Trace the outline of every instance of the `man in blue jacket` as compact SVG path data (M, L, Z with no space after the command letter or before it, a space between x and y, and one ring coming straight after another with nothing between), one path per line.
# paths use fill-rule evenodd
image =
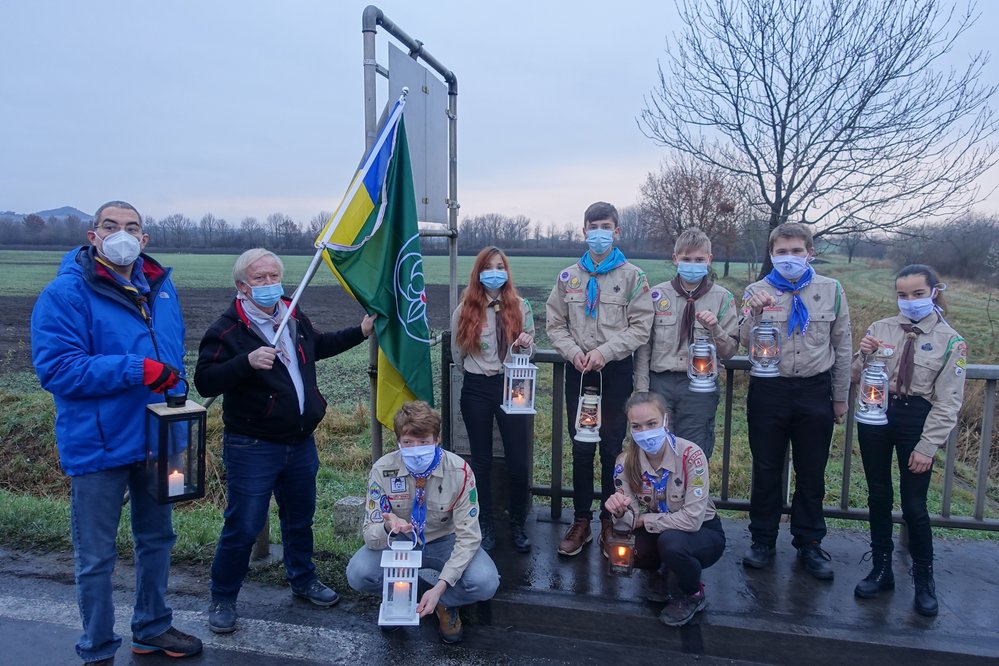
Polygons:
M53 394L56 410L56 437L62 469L71 479L71 524L77 593L83 629L75 650L87 664L111 664L122 639L114 631L112 576L116 558L115 543L125 489L130 491L136 575L136 599L131 624L133 653L162 652L171 657L189 656L202 651L202 641L172 627L172 612L165 599L174 534L171 519L171 505L159 505L147 491L144 470L146 431L146 404L164 401L164 393L179 382L184 354L184 328L177 294L168 270L142 252L148 242L138 211L128 203L116 200L99 207L87 236L90 244L70 251L62 260L56 279L45 288L37 300L31 319L32 360L42 387Z

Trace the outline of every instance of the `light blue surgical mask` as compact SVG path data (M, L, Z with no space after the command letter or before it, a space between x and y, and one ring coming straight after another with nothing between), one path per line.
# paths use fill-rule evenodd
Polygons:
M597 229L586 232L586 242L591 252L596 255L602 255L609 251L613 244L613 231L604 229Z
M494 291L498 290L506 284L509 276L505 270L491 269L480 272L479 281L487 290Z
M662 448L667 437L664 418L663 426L638 432L631 432L632 438L639 447L649 455L656 455Z
M683 280L689 283L696 283L703 279L709 272L709 264L704 263L684 262L678 262L677 268L677 272Z
M437 447L436 443L435 444L421 445L404 447L400 446L400 452L403 462L408 470L413 474L420 474L426 471L433 462Z
M792 282L798 280L808 270L809 264L809 259L805 257L793 255L782 255L780 256L771 256L771 262L781 276Z
M932 296L924 298L911 300L898 299L898 306L901 314L906 317L914 321L920 321L931 313L935 308Z
M261 307L268 308L274 306L284 294L284 289L281 283L258 286L251 286L251 297L254 302Z

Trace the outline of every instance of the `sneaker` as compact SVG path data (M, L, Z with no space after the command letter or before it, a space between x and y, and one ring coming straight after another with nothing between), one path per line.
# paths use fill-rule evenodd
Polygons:
M463 630L458 608L450 608L438 603L435 610L439 621L439 635L442 641L447 644L454 644L460 642L463 637Z
M312 581L309 585L303 588L292 588L293 595L306 600L320 607L329 607L335 605L340 599L337 593L333 590L325 585L317 578Z
M607 544L612 535L613 524L610 518L600 518L601 529L598 541L602 555L605 559L609 559L609 552Z
M677 627L685 625L692 620L695 614L703 610L707 604L702 584L697 593L690 595L685 594L677 598L671 599L666 605L660 615L660 621L668 626Z
M592 536L589 518L581 517L576 517L564 536L558 547L558 553L562 555L571 556L577 555L582 549L584 545L592 540Z
M811 542L798 549L797 554L798 559L803 563L807 571L814 577L821 580L833 580L834 574L831 564L831 556L821 548L819 542Z
M525 531L525 526L523 521L511 521L510 526L510 535L513 548L519 553L529 553L531 550L531 543Z
M480 544L481 548L486 552L491 554L495 548L495 535L492 523L491 521L484 521L480 520L481 541Z
M768 567L773 564L775 556L775 547L754 541L749 549L742 559L742 564L746 567L760 569Z
M202 641L198 638L180 631L172 626L163 633L153 638L141 640L133 635L131 651L136 654L147 654L161 652L172 658L187 657L200 653L203 647Z
M237 618L236 605L235 601L213 601L209 607L208 626L213 633L220 634L225 634L234 632Z

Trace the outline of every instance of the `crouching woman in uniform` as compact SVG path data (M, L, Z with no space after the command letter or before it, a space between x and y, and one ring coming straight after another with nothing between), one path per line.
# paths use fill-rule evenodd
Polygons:
M889 382L888 422L884 425L858 424L858 437L869 493L868 499L873 569L854 589L858 598L874 598L882 591L894 589L892 566L892 509L894 501L891 464L893 450L897 457L902 514L909 531L909 547L915 591L914 610L921 615L935 616L938 610L932 566L933 548L927 501L927 495L935 453L945 442L956 424L963 399L967 351L965 340L944 320L943 286L933 268L915 263L900 270L895 279L899 311L897 315L874 322L867 330L853 364L853 378L857 381L864 366L871 358L885 361Z
M629 508L635 513L635 567L657 570L656 586L664 588L668 572L673 571L682 594L668 599L659 619L668 626L683 626L707 605L700 572L720 560L725 547L725 538L721 523L709 494L709 475L706 456L696 444L676 436L666 428L666 406L664 398L656 393L636 393L630 397L625 406L632 444L617 458L614 470L615 493L605 502L605 508L616 518L622 518ZM655 600L656 589L648 597Z

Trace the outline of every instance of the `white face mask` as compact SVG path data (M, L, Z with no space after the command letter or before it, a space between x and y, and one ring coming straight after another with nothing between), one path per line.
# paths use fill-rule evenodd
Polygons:
M792 255L782 255L780 256L771 256L771 262L781 276L790 281L796 281L808 270L809 258Z
M410 473L417 474L425 472L433 462L436 452L437 444L423 445L400 447L400 453L404 463Z
M109 235L101 240L99 251L109 262L118 266L129 266L136 261L141 251L141 243L136 237L124 230L120 230Z

